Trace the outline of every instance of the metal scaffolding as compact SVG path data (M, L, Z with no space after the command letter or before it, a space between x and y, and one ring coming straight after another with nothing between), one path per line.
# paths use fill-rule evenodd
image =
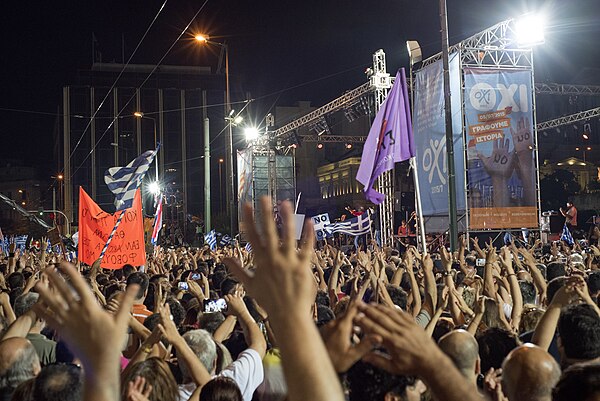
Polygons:
M596 108L577 113L565 116L555 119L547 121L537 124L537 130L539 131L557 127L596 117L600 117L600 107Z
M592 96L596 96L600 95L600 86L588 85L576 85L553 83L536 83L535 88L536 94L541 95L559 95Z
M332 143L364 143L368 137L364 136L354 136L332 135L307 135L300 137L303 143L304 142Z

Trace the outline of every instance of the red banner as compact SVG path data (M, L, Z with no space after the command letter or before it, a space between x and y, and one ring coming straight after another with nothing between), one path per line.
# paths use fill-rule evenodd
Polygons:
M118 227L102 260L101 267L109 269L118 269L127 264L138 266L146 264L142 211L140 190L137 191L132 208L113 214L103 211L85 191L80 186L79 201L79 232L78 257L84 263L91 265L99 256L120 214L126 213Z

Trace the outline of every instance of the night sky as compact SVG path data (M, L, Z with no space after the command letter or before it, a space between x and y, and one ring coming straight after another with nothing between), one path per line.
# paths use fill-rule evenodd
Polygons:
M389 73L409 64L404 41L411 39L419 40L425 57L441 50L439 29L438 2L433 0L333 1L235 1L209 0L186 34L165 59L164 64L217 66L217 51L194 45L191 32L206 31L216 40L229 42L231 74L238 76L242 86L237 91L250 93L257 100L252 109L259 120L273 104L290 105L298 100L310 100L318 106L365 82L364 69L371 64L372 53L381 47L386 51ZM91 44L92 31L96 35L104 62L122 62L122 36L125 43L125 59L129 57L164 0L47 1L14 1L4 8L0 22L2 50L2 94L0 105L2 143L0 157L20 159L31 165L47 168L54 166L52 134L61 97L61 88L73 81L77 69L90 69L92 57ZM536 50L536 81L600 84L597 66L600 61L600 47L596 44L600 33L600 0L540 1L508 0L448 0L449 33L451 45L506 18L537 9L536 4L543 4L548 18L547 44ZM133 63L156 64L204 1L169 0L133 59Z

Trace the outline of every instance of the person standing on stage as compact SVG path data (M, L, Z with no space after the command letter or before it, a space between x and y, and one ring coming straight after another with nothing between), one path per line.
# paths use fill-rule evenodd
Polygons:
M561 207L560 210L561 214L565 217L565 223L570 231L573 232L574 229L577 229L577 209L571 201L567 201L566 206L567 206L566 210Z

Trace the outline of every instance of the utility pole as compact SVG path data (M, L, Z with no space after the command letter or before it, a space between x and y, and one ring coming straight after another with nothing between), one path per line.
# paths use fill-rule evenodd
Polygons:
M445 112L445 125L448 177L449 217L449 227L450 245L451 251L457 250L458 241L457 210L455 176L455 168L453 138L452 116L451 103L450 81L449 66L449 49L446 0L440 0L439 5L442 45L443 73Z

